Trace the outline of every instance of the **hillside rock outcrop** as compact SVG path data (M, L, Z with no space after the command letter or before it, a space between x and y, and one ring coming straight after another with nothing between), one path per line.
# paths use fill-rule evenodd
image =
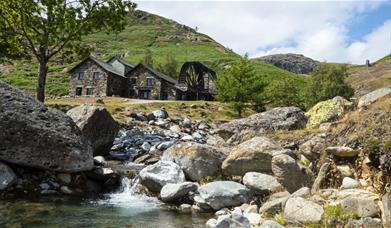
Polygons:
M93 169L93 156L92 149L86 139L82 136L81 132L72 119L60 111L49 108L32 98L28 97L18 90L13 88L5 83L0 81L0 151L0 160L24 166L33 167L48 170L68 172L75 172Z
M371 92L359 98L358 105L359 108L367 106L374 102L382 97L387 96L385 95L391 94L391 88L385 87L386 88L381 88Z
M67 115L70 116L80 129L84 137L89 140L93 149L94 156L99 155L104 155L108 154L113 143L115 137L119 130L119 126L111 116L109 112L105 108L96 106L85 105L81 105L72 109L67 112Z
M217 130L218 135L231 144L235 145L250 139L261 134L266 133L274 132L278 130L292 130L304 128L307 122L307 119L303 111L299 108L291 106L293 107L284 107L274 108L265 112L255 114L248 117L231 121L222 125Z
M255 59L257 60L261 60L273 65L277 67L294 73L301 74L308 74L312 72L316 69L318 62L301 54L293 54L289 53L287 54L277 54L265 56L258 58Z

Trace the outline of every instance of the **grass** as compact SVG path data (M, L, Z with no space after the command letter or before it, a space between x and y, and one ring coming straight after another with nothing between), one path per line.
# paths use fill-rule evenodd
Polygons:
M121 98L117 97L104 97L102 99L104 103L103 105L119 123L126 123L127 114L128 110L135 113L149 113L157 109L165 108L171 117L176 116L188 117L195 120L204 120L208 122L221 121L228 121L237 118L236 114L230 105L226 103L217 102L195 101L165 101L157 103L135 104L132 99ZM58 108L69 106L77 106L83 104L96 104L96 98L64 98L60 99L50 99L45 102L47 105ZM246 110L244 114L247 116L254 113L252 110ZM181 108L182 104L187 108Z

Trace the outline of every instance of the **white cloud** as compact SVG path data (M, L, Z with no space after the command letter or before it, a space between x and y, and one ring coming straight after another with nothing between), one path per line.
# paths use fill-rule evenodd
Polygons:
M330 62L343 62L362 63L367 59L375 60L391 52L389 45L386 40L390 35L391 31L389 22L364 37L360 42L348 44L348 24L358 15L375 9L384 3L377 1L321 2L255 2L211 1L138 1L139 8L177 21L192 27L198 27L200 31L211 36L219 42L241 54L248 53L252 56L258 56L271 53L284 53L289 52L300 53L319 60L326 60Z

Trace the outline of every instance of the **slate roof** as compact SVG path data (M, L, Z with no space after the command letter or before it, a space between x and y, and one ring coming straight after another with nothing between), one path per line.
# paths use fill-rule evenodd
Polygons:
M169 76L166 75L156 70L155 70L148 66L141 63L136 66L135 66L133 70L128 73L129 74L138 68L142 67L146 69L154 74L160 78L171 83L175 85L176 83L177 85L177 80L174 79Z
M113 59L116 59L124 65L125 65L132 68L132 70L135 66L135 65L128 63L121 58L117 56L114 56L108 60L107 63L111 62Z
M84 64L87 60L91 60L97 64L105 70L111 73L115 74L119 76L124 77L124 75L120 72L119 72L113 67L111 65L99 60L96 58L92 56L90 56L78 64L70 70L68 71L71 72L80 66L80 65Z

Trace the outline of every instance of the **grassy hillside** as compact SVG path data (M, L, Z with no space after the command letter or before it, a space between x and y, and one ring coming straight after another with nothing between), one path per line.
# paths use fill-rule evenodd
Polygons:
M388 55L374 63L371 67L363 66L365 65L358 66L354 66L350 67L349 72L350 70L350 75L347 80L353 87L356 91L356 95L362 95L379 88L388 86L389 88L391 85L391 55Z
M84 43L93 49L93 54L105 61L114 55L122 56L126 61L135 64L139 63L144 57L148 48L151 51L153 56L154 66L164 63L167 55L172 55L179 63L178 70L185 61L192 60L200 61L217 71L218 74L222 73L222 69L240 56L233 52L206 35L199 33L193 29L169 19L137 10L136 14L129 17L128 25L124 31L118 34L97 33L84 38ZM0 79L29 92L34 93L36 81L37 65L34 60L25 60L21 61L15 61L10 64L0 65ZM47 96L51 97L67 95L69 78L68 79L67 71L81 60L78 56L72 61L62 58L58 58L51 64L47 81ZM271 79L297 75L262 62L253 62L257 72L263 80L271 81Z

